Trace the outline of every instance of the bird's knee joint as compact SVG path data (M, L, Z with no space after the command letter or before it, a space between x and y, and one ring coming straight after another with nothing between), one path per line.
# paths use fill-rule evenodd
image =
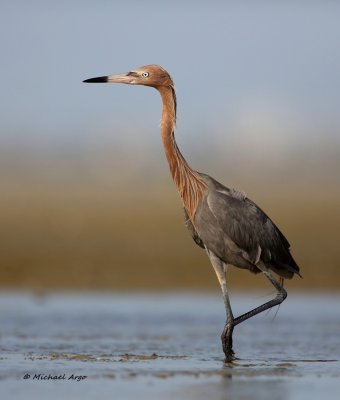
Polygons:
M234 325L234 320L228 320L226 324L226 329L231 330L234 328L235 324Z
M278 294L277 297L277 298L280 302L280 303L284 301L287 297L287 292L283 287Z

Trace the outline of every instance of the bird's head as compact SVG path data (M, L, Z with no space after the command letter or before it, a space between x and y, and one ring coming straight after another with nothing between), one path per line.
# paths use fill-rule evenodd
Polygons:
M85 80L82 82L91 83L97 83L101 82L112 83L120 83L136 85L143 85L158 88L162 86L173 86L173 82L169 74L165 69L158 65L153 64L140 67L126 73L115 75L104 76Z

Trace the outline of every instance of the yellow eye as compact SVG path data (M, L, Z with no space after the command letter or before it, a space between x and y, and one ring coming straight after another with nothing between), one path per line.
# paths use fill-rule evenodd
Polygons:
M149 72L146 72L146 71L142 73L142 77L145 78L149 77Z

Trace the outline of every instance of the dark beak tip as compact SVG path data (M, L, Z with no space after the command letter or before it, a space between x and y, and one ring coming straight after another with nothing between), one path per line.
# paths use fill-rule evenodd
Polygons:
M87 79L82 82L84 83L104 83L108 81L108 77L106 76L101 76L103 77L99 77Z

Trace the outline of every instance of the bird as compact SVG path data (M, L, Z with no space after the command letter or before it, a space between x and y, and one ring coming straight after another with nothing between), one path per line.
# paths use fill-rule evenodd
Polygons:
M282 303L287 298L287 292L284 287L284 280L300 274L300 270L291 253L289 242L266 213L242 192L236 189L226 187L208 175L194 170L184 158L176 142L175 137L177 102L174 83L169 73L162 66L151 64L136 68L126 73L96 77L84 80L85 83L117 83L133 85L142 85L154 88L159 91L162 101L162 115L160 129L165 155L168 162L171 175L176 186L183 204L186 225L195 243L206 251L220 284L224 301L226 316L226 322L221 337L225 363L231 363L236 359L233 347L233 333L235 326L260 313ZM227 270L231 266L247 270L255 274L262 273L274 287L276 293L275 297L261 305L239 316L234 317L229 296L227 284Z

